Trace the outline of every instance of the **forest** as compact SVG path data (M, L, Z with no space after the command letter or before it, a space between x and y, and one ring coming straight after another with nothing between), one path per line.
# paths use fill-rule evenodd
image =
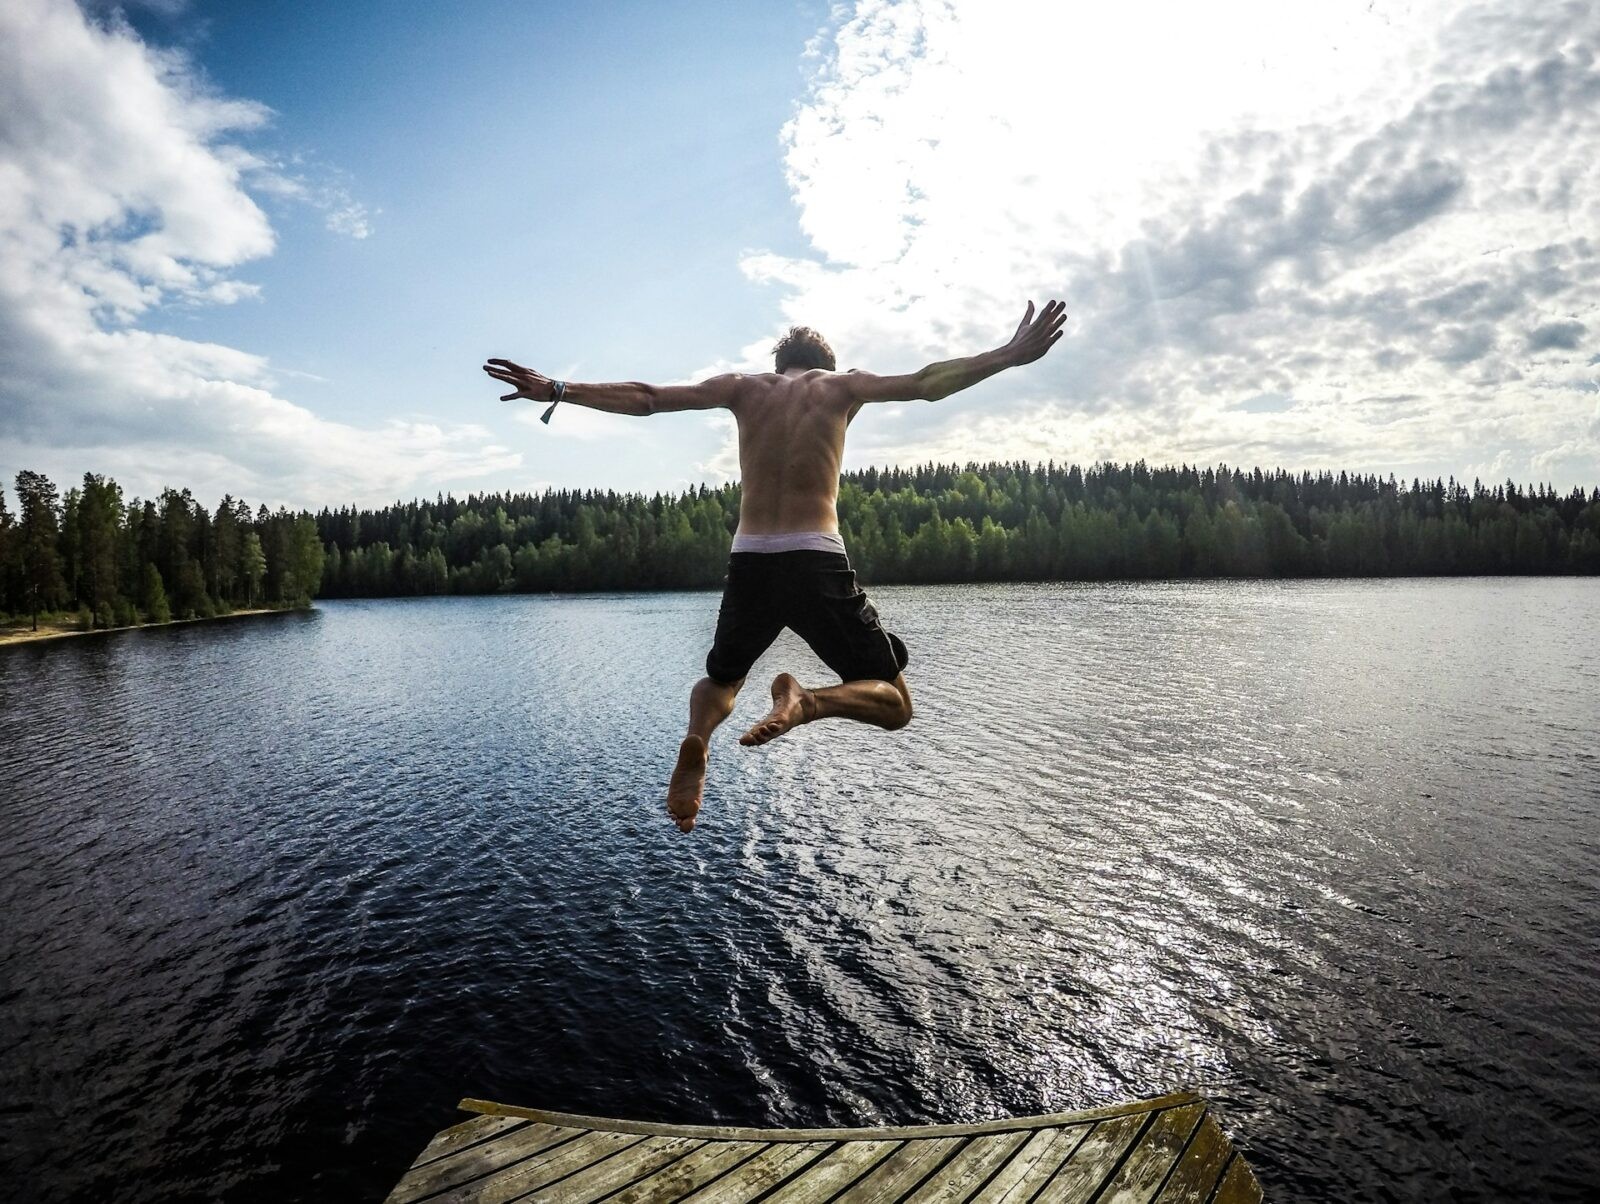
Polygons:
M102 475L88 474L62 497L55 484L39 472L23 471L14 478L18 509L14 515L0 489L0 620L27 620L36 628L40 617L86 630L216 616L236 610L306 605L317 592L326 557L311 515L256 509L227 495L212 514L195 501L189 490L164 489L155 500L124 499L119 485Z
M1600 491L1413 480L1409 485L1372 475L1151 466L1141 463L1080 466L995 463L852 471L842 478L839 506L842 533L860 577L870 583L1265 577L1600 573ZM64 495L42 474L24 471L16 476L17 513L0 490L0 611L11 620L63 615L85 628L214 616L240 608L305 605L311 598L720 587L739 504L738 486L700 486L675 495L562 490L478 494L309 513L251 507L229 495L210 513L185 488L126 502L116 482L91 473Z
M1386 479L1370 475L1150 466L1141 462L1090 467L996 463L853 471L842 479L839 509L842 532L854 565L867 583L1139 579L1164 578L1600 573L1600 489L1559 494L1549 487ZM720 587L740 499L737 485L653 495L570 490L443 497L370 509L322 510L315 519L325 551L324 596L703 588Z

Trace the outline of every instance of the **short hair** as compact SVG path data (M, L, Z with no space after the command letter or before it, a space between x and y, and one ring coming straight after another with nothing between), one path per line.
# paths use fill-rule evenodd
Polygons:
M792 326L787 333L774 345L775 371L782 374L788 367L816 368L836 370L836 359L830 346L820 334L811 328L803 326Z

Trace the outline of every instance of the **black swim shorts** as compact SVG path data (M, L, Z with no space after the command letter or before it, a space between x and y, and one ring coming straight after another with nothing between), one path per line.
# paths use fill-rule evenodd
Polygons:
M785 626L796 632L843 681L878 679L893 682L909 660L905 643L882 628L876 610L859 587L846 555L835 552L797 550L780 552L732 552L712 649L706 660L707 675L724 684L743 679Z

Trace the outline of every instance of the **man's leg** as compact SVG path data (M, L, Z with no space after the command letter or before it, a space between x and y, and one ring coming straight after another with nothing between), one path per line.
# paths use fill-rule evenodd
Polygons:
M731 714L736 696L745 679L725 684L706 677L698 681L691 691L688 728L669 782L667 809L680 830L686 832L692 829L701 806L707 764L708 742L712 732Z
M831 687L806 689L789 673L780 673L772 683L773 708L739 740L742 745L751 746L767 743L801 724L832 717L846 718L892 730L904 727L913 716L912 700L903 673L892 682L876 679L855 680Z

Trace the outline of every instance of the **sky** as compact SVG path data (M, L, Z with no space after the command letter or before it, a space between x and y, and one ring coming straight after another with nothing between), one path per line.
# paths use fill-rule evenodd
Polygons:
M1227 464L1594 487L1600 475L1600 5L1580 1L1324 0L1321 4L864 0L854 3L348 3L8 0L0 6L0 476L31 467L65 485L94 470L147 497L168 484L299 508L546 486L658 491L736 478L737 455L727 414L614 417L563 405L548 428L479 372L484 357L505 356L564 379L674 382L771 369L771 343L792 322L821 329L845 366L895 373L1004 342L1029 299L1064 298L1072 319L1051 356L938 403L871 406L852 425L845 466L1002 459Z

